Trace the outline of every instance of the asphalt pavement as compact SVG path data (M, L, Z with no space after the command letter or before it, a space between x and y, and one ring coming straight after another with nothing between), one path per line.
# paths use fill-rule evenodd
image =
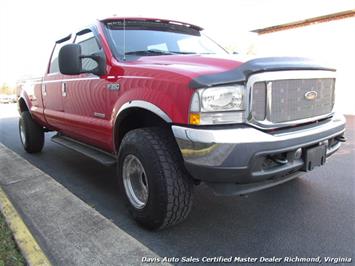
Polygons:
M242 197L217 197L204 185L196 187L194 204L190 216L184 223L164 231L152 232L140 228L129 216L120 197L116 184L114 167L108 168L86 157L51 142L49 137L53 134L47 134L43 153L34 155L28 154L22 149L18 133L18 118L5 114L4 107L0 105L0 142L52 177L123 230L161 257L211 257L215 256L234 257L296 257L350 257L355 258L355 116L347 116L347 141L335 155L328 159L326 165L287 183Z

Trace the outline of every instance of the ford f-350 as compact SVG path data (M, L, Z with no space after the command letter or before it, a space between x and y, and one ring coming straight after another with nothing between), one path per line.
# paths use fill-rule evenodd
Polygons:
M335 70L304 58L286 57L259 58L242 62L204 35L202 28L191 24L171 20L140 18L107 18L56 41L44 77L27 85L22 91L18 103L20 115L19 126L20 138L25 150L30 153L39 152L43 149L45 132L56 131L53 141L86 155L106 165L117 165L117 177L123 196L134 219L145 228L160 229L183 221L189 214L192 203L194 185L205 183L218 195L240 195L260 190L283 183L324 164L329 156L337 151L344 139L345 118L334 111L335 93Z

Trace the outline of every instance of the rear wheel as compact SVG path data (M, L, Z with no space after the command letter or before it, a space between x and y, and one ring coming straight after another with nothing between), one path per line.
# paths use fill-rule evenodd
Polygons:
M193 193L193 184L183 165L181 156L178 152L175 141L169 133L165 129L157 128L146 128L129 131L124 137L120 147L118 167L118 172L121 190L130 212L133 217L139 224L148 229L160 229L174 225L181 222L186 219L191 209Z
M36 153L40 152L43 148L44 144L44 132L42 127L35 122L32 118L32 117L28 111L25 111L21 113L21 114L19 122L19 132L21 141L24 148L28 153Z

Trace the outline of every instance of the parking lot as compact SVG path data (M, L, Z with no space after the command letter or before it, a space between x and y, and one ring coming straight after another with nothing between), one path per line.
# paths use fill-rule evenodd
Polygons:
M41 154L32 155L25 153L20 144L17 127L16 106L12 104L0 105L0 142L51 176L73 193L113 222L119 227L160 256L177 257L231 256L248 257L318 257L355 257L354 241L355 225L355 117L347 115L347 141L333 157L329 158L326 165L285 184L242 197L217 197L204 185L196 187L194 204L190 217L181 225L159 232L151 232L143 230L132 221L124 207L116 186L115 169L105 167L79 154L52 143L50 139L51 134L47 134L45 148Z

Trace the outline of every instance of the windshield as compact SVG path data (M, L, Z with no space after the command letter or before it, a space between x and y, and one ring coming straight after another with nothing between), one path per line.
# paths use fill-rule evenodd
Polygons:
M126 21L125 25L123 25L123 21L114 21L106 24L106 28L108 35L111 48L116 56L120 59L132 60L142 56L161 56L175 54L226 54L227 52L221 47L213 41L204 35L199 30L180 25L165 23L148 21Z

